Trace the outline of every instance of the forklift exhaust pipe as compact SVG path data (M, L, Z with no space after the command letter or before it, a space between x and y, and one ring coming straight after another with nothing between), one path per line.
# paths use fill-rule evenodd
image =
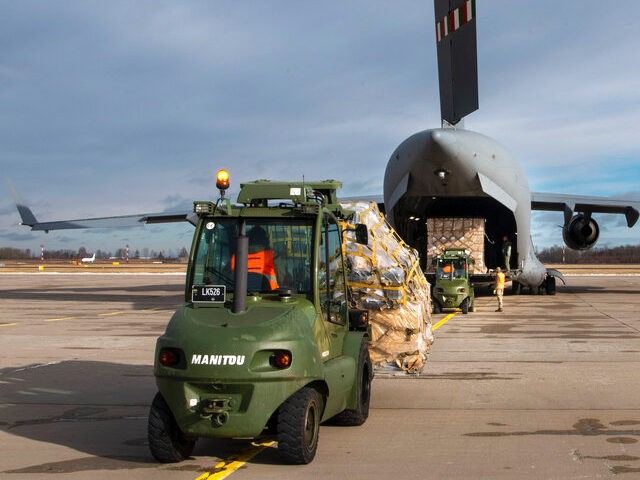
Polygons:
M235 283L234 294L233 313L240 313L246 310L248 272L248 238L246 235L246 225L244 219L241 219L239 225L239 235L237 239L235 258L235 264L234 279Z

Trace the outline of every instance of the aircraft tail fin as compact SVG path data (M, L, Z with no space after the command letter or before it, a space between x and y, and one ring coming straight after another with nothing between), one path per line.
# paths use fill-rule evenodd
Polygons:
M11 181L7 179L8 186L11 191L13 197L16 204L17 209L21 217L21 221L22 225L30 226L32 227L38 223L37 219L31 210L26 204L26 203L20 195Z
M435 18L441 111L441 118L451 125L455 125L466 115L478 109L479 105L478 96L477 51L476 26L476 0L434 0Z

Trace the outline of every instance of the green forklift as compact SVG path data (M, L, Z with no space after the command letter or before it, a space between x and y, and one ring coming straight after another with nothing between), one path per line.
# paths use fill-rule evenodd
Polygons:
M464 315L475 310L475 298L473 286L470 282L469 273L471 267L475 262L473 258L468 251L460 249L447 249L433 259L433 265L435 269L435 281L432 292L433 313L439 313L445 310L460 309Z
M369 232L364 224L342 227L353 212L341 208L335 193L342 183L332 180L317 182L275 182L263 180L242 184L236 205L223 196L230 183L227 171L219 171L217 185L221 194L218 202L195 202L193 222L196 226L186 277L184 304L177 309L156 345L154 371L158 391L151 405L148 422L148 440L152 455L160 462L178 462L189 457L198 437L253 439L266 436L276 439L281 456L289 463L303 464L311 462L316 454L320 423L328 420L341 425L361 425L368 417L373 370L368 350L370 331L367 311L351 308L346 280L345 241L367 244Z

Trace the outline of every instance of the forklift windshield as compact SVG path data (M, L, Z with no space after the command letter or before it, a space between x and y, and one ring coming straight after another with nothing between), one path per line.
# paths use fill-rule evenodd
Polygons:
M309 293L311 289L311 250L313 226L310 219L246 219L246 234L249 239L249 249L247 290L251 293L269 292L281 287L291 288L298 293ZM191 285L224 285L229 293L234 291L234 275L236 242L239 230L238 218L213 218L205 220L194 251Z
M438 279L453 280L454 278L459 279L467 278L467 265L465 259L438 259L437 272Z

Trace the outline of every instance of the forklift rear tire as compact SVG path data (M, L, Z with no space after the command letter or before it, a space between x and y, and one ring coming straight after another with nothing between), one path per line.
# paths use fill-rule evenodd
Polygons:
M278 412L278 430L277 437L279 454L287 461L294 464L309 464L315 456L318 444L320 419L322 414L321 409L321 401L319 393L311 387L305 387L294 394L281 405Z
M149 415L148 424L148 440L151 453L156 460L163 463L173 463L183 461L189 457L195 445L195 440L188 439L180 429L168 405L160 393L158 391L152 403Z
M357 426L361 425L367 420L369 412L372 374L373 373L368 347L368 342L366 338L362 338L358 362L358 369L356 383L357 406L353 409L348 409L333 417L333 420L336 424L344 426Z

